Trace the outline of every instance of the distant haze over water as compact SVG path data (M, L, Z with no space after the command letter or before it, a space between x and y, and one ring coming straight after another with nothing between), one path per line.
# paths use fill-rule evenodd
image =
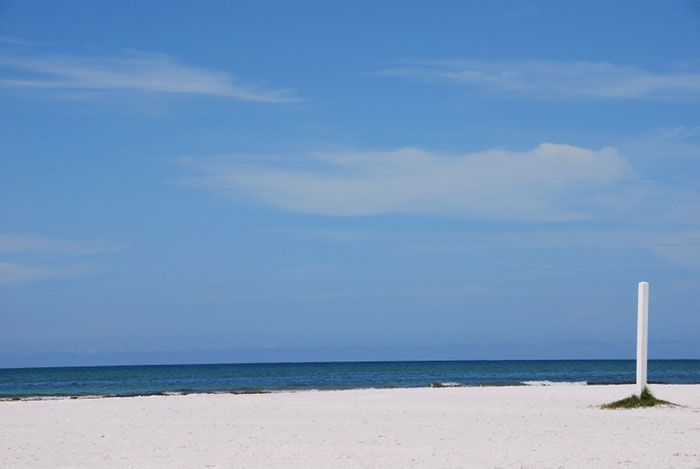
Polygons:
M112 351L106 350L92 350L80 352L20 352L0 351L0 368L83 366L152 365L239 363L324 362L374 361L452 361L475 360L623 360L635 358L636 344L635 340L620 340L616 342L604 342L584 341L547 344L509 343L428 346L344 346L292 347L276 346L215 350ZM654 359L693 359L700 358L697 353L698 343L688 341L667 341L649 340L649 358Z

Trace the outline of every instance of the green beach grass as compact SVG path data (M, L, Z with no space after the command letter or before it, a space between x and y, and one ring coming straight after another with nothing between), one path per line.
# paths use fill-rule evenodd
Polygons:
M600 406L605 409L620 409L643 408L663 405L676 406L676 404L663 400L657 399L646 386L640 396L635 395L610 403Z

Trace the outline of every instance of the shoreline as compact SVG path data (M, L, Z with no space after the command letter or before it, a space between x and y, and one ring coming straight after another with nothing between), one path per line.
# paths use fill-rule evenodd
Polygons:
M0 397L0 402L36 401L49 400L71 400L117 398L145 397L158 396L164 397L196 395L239 395L307 392L325 392L363 390L427 389L456 388L490 388L527 387L574 386L624 386L633 385L633 382L595 382L591 383L584 381L524 381L520 382L488 382L472 384L464 384L452 382L436 382L421 386L350 387L326 388L278 389L243 390L222 390L200 391L193 390L148 392L128 394L86 394L44 395L14 396ZM700 386L700 382L684 383L671 383L650 381L647 385L680 386Z
M583 386L577 385L365 389L330 391L288 391L259 394L199 394L121 398L67 399L9 402L0 402L0 440L5 445L0 455L0 467L46 467L50 466L99 467L145 466L152 467L367 467L425 467L430 466L453 467L695 467L700 465L700 384L649 385L656 396L680 405L676 407L624 410L604 410L598 406L633 394L634 384Z
M523 382L489 382L473 384L463 384L451 382L442 383L440 382L432 383L422 386L409 386L359 387L319 388L285 389L237 390L188 391L162 391L126 394L93 394L37 395L0 397L0 402L11 401L64 400L115 398L162 396L209 395L228 394L236 395L305 392L310 391L333 391L399 389L450 388L475 388L537 386L595 386L618 385L634 384L630 382L618 383L590 383L583 381L572 382L564 381L559 382L551 381L525 381ZM672 385L671 383L655 382L648 382L652 384ZM676 383L680 384L693 385L700 383Z

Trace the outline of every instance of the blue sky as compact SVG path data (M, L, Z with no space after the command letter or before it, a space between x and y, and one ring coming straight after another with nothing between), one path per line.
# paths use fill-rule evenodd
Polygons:
M634 358L637 281L650 281L650 358L700 358L700 6L693 2L161 2L4 1L0 11L0 366L169 362L345 359Z

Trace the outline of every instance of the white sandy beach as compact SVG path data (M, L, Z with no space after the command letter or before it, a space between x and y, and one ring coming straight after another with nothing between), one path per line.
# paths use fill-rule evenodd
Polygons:
M0 402L0 467L487 467L596 467L700 468L700 385L651 385L657 397L685 406L629 410L600 410L600 404L628 396L634 391L631 385L599 386L560 385L540 387L441 388L295 392L254 395L202 395Z

